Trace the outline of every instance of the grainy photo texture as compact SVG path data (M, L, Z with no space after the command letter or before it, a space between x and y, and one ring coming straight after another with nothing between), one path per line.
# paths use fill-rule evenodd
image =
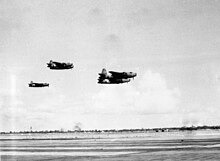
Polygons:
M29 161L46 160L57 161L80 160L108 161L161 160L220 160L220 53L220 0L0 0L0 161Z

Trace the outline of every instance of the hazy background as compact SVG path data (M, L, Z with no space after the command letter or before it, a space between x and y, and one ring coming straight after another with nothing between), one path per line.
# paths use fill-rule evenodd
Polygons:
M127 0L15 0L0 0L0 131L18 130L29 130L31 125L33 130L68 129L73 130L75 125L80 125L82 129L141 128L199 125L219 125L220 119L220 54L220 1L216 0ZM137 77L128 84L112 85L105 85L97 84L98 74L103 68L108 70L137 72ZM45 64L51 60L65 62L74 62L74 70L55 71L48 69ZM29 88L28 84L31 80L38 82L50 82L50 88Z

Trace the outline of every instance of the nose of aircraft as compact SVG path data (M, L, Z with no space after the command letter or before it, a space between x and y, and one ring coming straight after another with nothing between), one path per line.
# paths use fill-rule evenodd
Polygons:
M137 73L133 73L133 76L136 77L137 75Z

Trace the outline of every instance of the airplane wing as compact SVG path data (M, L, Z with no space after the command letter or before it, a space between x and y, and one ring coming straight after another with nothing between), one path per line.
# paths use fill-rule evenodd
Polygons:
M115 77L123 77L124 76L124 72L119 72L109 71L109 74L110 72L112 76Z

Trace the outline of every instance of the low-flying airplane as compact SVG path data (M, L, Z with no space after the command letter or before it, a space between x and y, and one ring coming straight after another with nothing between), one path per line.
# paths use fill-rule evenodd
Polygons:
M131 79L129 78L133 78L137 76L137 73L131 72L118 72L112 71L106 72L108 71L104 68L101 73L99 73L98 83L103 84L115 84L126 83L130 82Z
M50 60L50 62L46 64L49 65L46 67L49 67L51 69L57 70L72 69L74 67L72 63L57 62Z
M29 87L49 87L49 83L34 83L32 80L29 84Z

